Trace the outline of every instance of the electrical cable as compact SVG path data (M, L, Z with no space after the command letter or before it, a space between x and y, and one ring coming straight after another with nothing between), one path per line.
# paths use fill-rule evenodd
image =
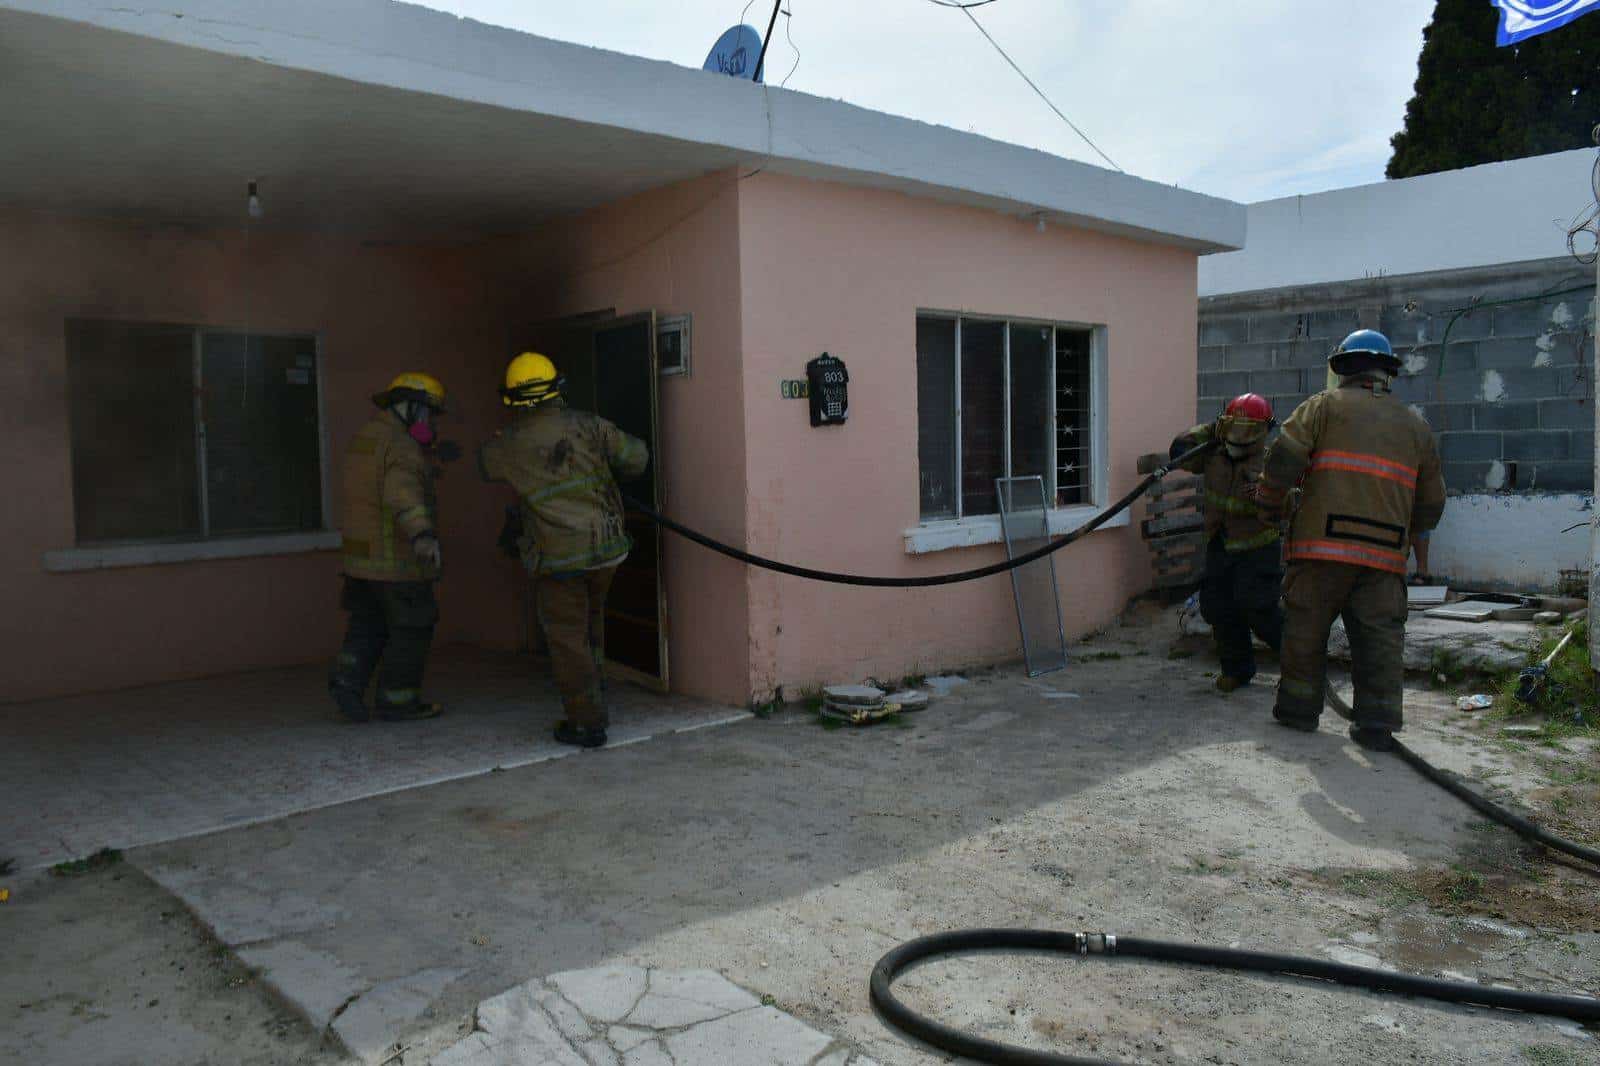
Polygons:
M1109 934L1013 928L979 928L940 933L911 940L887 952L874 967L869 983L870 1002L890 1025L939 1049L981 1062L1012 1066L1117 1066L1113 1061L1023 1048L966 1033L921 1014L895 996L893 981L912 966L938 957L1000 951L1125 957L1317 980L1378 992L1429 998L1449 1002L1563 1017L1582 1022L1600 1021L1600 999L1576 995L1528 992L1403 974L1313 958Z
M970 9L980 4L942 3L938 0L931 0L939 6L953 7L961 11L1012 68L1064 123L1068 126L1111 167L1120 172L1126 172L1102 150L1069 118L1061 110L1018 65L981 24Z
M1554 291L1546 291L1530 296L1492 300L1474 301L1467 306L1455 310L1446 326L1440 345L1439 362L1436 377L1442 377L1445 366L1449 336L1455 324L1460 318L1481 308L1507 305L1537 301L1563 295L1592 290L1597 287L1593 284L1587 284Z
M802 58L801 53L792 38L792 12L793 0L788 0L788 8L783 11L785 18L785 31L787 42L796 55L793 65L780 84L780 89L784 88L797 70Z
M662 527L703 547L748 565L791 576L829 583L862 587L897 588L933 587L966 582L1005 573L1059 551L1096 529L1127 508L1174 468L1213 449L1217 443L1213 440L1187 451L1145 477L1128 493L1080 527L1038 548L1015 558L980 568L939 575L916 577L886 577L848 574L797 566L756 555L720 542L709 536L677 523L632 497L623 497L628 507L650 519Z

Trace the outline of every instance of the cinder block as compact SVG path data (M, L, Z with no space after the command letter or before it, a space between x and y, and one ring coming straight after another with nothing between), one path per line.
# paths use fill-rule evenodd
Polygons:
M1314 339L1330 339L1335 343L1359 328L1359 312L1353 308L1346 308L1313 312L1305 317L1305 336Z
M1441 458L1447 463L1495 460L1502 456L1502 435L1498 433L1472 432L1446 432L1439 435L1439 446Z
M1428 376L1429 402L1452 403L1469 403L1483 400L1482 375L1477 372L1464 372L1460 374L1447 374L1441 378L1434 379Z
M1210 346L1243 343L1249 340L1249 325L1248 318L1244 316L1202 316L1199 323L1199 345Z
M1492 315L1490 309L1478 309L1458 315L1455 311L1441 311L1435 315L1431 327L1431 340L1443 340L1447 332L1450 342L1477 340L1490 336L1492 332Z
M1307 397L1303 395L1286 395L1269 397L1275 417L1280 423L1286 420L1299 405L1305 401Z
M1301 339L1275 345L1275 365L1279 368L1293 368L1312 369L1325 368L1328 356L1337 343L1322 339Z
M1447 346L1432 344L1424 347L1422 351L1428 360L1428 372L1437 376L1442 361L1445 375L1460 372L1468 372L1477 368L1478 364L1477 350L1478 342L1459 342L1453 336Z
M1486 480L1492 464L1486 462L1447 462L1442 465L1447 491L1468 493L1481 492L1486 489Z
M1395 379L1392 386L1392 393L1403 402L1421 404L1469 402L1479 399L1475 382L1469 382L1473 387L1464 392L1453 384L1457 379L1436 380L1429 372L1418 375L1403 375Z
M1422 305L1408 312L1403 305L1387 305L1381 309L1377 328L1389 338L1392 344L1408 346L1437 341L1433 319Z
M1533 400L1561 397L1564 393L1554 367L1511 369L1480 372L1480 380L1492 373L1497 375L1502 394L1501 399L1506 401Z
M1564 460L1570 458L1571 434L1562 430L1530 430L1504 433L1502 442L1503 458L1522 462ZM1464 460L1470 456L1455 456ZM1487 456L1473 456L1472 458L1482 458Z
M1258 370L1271 368L1274 364L1274 344L1242 344L1227 346L1225 368L1229 370Z
M1231 371L1218 373L1203 373L1199 375L1199 394L1207 396L1221 396L1232 397L1247 391L1252 391L1250 385L1251 373L1240 371Z
M1493 308L1493 332L1495 337L1513 337L1537 335L1552 328L1556 305L1565 299L1558 297L1551 300L1508 305Z
M1268 312L1250 315L1250 341L1257 342L1287 341L1305 336L1305 315L1293 312Z
M1429 404L1424 406L1424 418L1435 432L1458 431L1469 431L1475 429L1475 415L1478 405L1468 404Z
M1292 369L1255 371L1249 374L1250 390L1264 395L1287 394L1298 394L1304 390L1302 371Z
M1537 463L1525 477L1519 479L1532 491L1563 492L1592 492L1594 487L1593 462L1565 461Z
M1508 369L1533 368L1540 353L1534 336L1496 337L1477 342L1477 366L1488 369Z
M1578 428L1593 429L1596 423L1594 404L1590 401L1579 399L1552 399L1538 402L1539 417L1538 426L1545 429Z
M1225 369L1226 354L1228 350L1226 346L1201 346L1198 350L1197 363L1198 371L1202 373L1220 371Z
M1493 404L1467 405L1467 409L1475 411L1473 428L1480 430L1526 430L1536 428L1539 424L1539 403L1526 402Z
M1576 431L1572 433L1571 446L1571 460L1576 461L1585 461L1593 465L1595 454L1595 433L1593 429L1585 431Z

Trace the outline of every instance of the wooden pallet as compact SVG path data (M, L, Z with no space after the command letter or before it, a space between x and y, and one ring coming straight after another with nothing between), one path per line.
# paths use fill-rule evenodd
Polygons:
M1203 491L1201 478L1184 472L1173 472L1153 486L1145 495L1145 516L1139 526L1152 554L1154 587L1163 590L1183 588L1197 584L1204 572ZM1138 469L1141 474L1148 474L1164 464L1168 457L1159 453L1139 457Z

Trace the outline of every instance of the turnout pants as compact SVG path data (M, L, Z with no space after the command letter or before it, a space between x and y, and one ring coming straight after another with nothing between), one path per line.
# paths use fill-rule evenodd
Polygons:
M1351 647L1355 724L1369 729L1395 731L1402 728L1404 629L1408 610L1405 584L1402 575L1341 563L1303 560L1290 562L1284 581L1285 623L1280 657L1282 674L1274 713L1280 718L1316 723L1324 704L1327 644L1334 619L1342 616Z
M539 576L536 580L538 616L551 656L553 674L562 699L566 720L577 729L605 729L609 721L601 690L604 644L605 601L617 567L605 567L593 570Z
M1253 633L1274 650L1279 650L1283 624L1279 601L1282 574L1280 545L1276 544L1237 553L1225 552L1220 535L1209 541L1200 593L1201 616L1213 627L1223 674L1243 681L1252 678L1256 672L1252 639Z
M341 605L349 616L345 638L330 674L330 690L352 692L362 699L375 671L378 675L375 703L381 708L418 703L426 661L439 614L432 581L375 581L345 577Z

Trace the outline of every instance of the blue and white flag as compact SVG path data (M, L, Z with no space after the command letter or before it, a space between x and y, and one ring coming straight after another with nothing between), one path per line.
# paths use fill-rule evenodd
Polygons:
M1502 13L1496 42L1500 47L1515 44L1532 37L1559 28L1586 14L1600 12L1600 0L1490 0Z

